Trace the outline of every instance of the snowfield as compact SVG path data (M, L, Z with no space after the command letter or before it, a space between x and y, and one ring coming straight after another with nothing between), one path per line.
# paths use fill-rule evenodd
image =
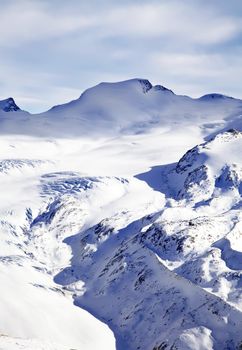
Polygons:
M102 83L84 92L77 100L55 107L44 113L33 115L20 109L12 98L0 101L0 278L1 283L0 302L0 349L63 350L113 349L122 350L233 350L242 348L242 198L242 101L218 94L210 94L197 99L177 95L163 86L153 86L147 79L134 79L118 83Z

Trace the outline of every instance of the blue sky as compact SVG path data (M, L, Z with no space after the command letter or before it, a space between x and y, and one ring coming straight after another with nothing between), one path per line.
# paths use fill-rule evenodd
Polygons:
M156 0L124 0L120 1L108 0L0 0L0 99L13 96L20 107L33 112L43 111L54 105L78 98L83 90L102 81L118 81L136 77L149 79L152 83L164 85L179 94L186 94L194 97L211 92L219 92L242 98L242 1L238 0Z

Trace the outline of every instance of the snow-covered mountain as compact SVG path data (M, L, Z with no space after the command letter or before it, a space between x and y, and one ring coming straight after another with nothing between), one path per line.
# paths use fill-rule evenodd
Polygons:
M36 115L20 110L12 99L0 101L0 223L1 227L0 264L1 287L0 300L0 349L103 349L134 350L239 349L242 345L242 262L241 219L242 167L241 155L242 143L242 101L218 94L209 94L197 99L177 95L163 86L154 86L146 79L133 79L118 83L103 83L84 92L79 99L53 108L46 112Z
M17 111L21 109L18 107L13 99L13 98L9 97L11 98L4 99L6 100L1 100L0 103L0 110L4 111L5 112Z
M170 90L160 85L152 86L148 80L142 79L133 79L118 83L102 83L85 91L79 98L66 104L53 107L49 111L36 115L31 115L25 112L12 113L1 127L1 133L15 134L19 132L33 136L63 137L84 136L102 136L140 134L156 128L162 128L169 130L180 127L189 127L199 126L211 132L217 128L222 128L225 119L229 120L231 115L239 117L241 113L241 101L221 95L211 94L195 99L185 96L176 95ZM11 98L0 103L4 106L16 106ZM18 121L18 131L14 126Z

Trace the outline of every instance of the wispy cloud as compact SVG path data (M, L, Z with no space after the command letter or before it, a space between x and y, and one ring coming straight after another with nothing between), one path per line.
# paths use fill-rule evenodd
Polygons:
M219 92L238 97L242 97L240 84L242 73L241 59L242 51L241 49L236 49L235 52L230 52L226 54L217 52L208 52L203 54L195 52L191 53L159 53L152 54L150 60L158 75L162 75L164 79L168 81L172 85L176 87L176 91L181 94L185 93L190 95L196 97L205 93L214 92Z
M101 8L96 9L94 4L92 13L84 8L79 6L77 1L64 2L60 0L57 6L52 6L50 2L40 1L9 1L1 8L0 17L0 31L5 34L0 36L0 44L5 45L19 45L25 42L60 37L71 34L83 34L89 29L97 38L101 36L131 36L147 38L152 37L166 37L173 40L182 39L186 42L190 42L202 44L213 44L223 42L235 37L241 33L242 29L242 23L241 18L237 18L221 13L217 13L216 9L212 6L200 6L197 2L183 1L169 1L138 3L134 5L132 1L123 5L116 5L114 1Z
M73 33L79 30L90 28L93 24L94 19L91 16L87 17L81 13L66 13L55 8L50 7L47 3L39 1L9 1L6 5L1 8L0 17L0 32L4 34L0 36L0 45L5 46L18 46L33 41L53 39L64 35Z
M240 18L236 19L231 16L216 13L214 8L203 6L197 6L195 1L186 4L186 1L169 1L161 3L136 5L129 5L125 7L114 8L109 11L104 22L102 22L104 34L114 34L118 36L129 35L146 38L153 37L165 37L176 41L181 39L185 42L203 44L210 44L221 43L237 36L242 30L242 22Z

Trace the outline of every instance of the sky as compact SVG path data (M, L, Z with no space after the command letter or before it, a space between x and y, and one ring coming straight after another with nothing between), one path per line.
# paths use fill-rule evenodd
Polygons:
M0 0L0 100L12 96L21 108L35 113L44 111L54 105L59 104L78 98L84 90L103 81L118 81L135 78L147 78L153 84L160 84L172 89L175 93L197 97L207 93L218 92L242 99L242 0L121 0Z

